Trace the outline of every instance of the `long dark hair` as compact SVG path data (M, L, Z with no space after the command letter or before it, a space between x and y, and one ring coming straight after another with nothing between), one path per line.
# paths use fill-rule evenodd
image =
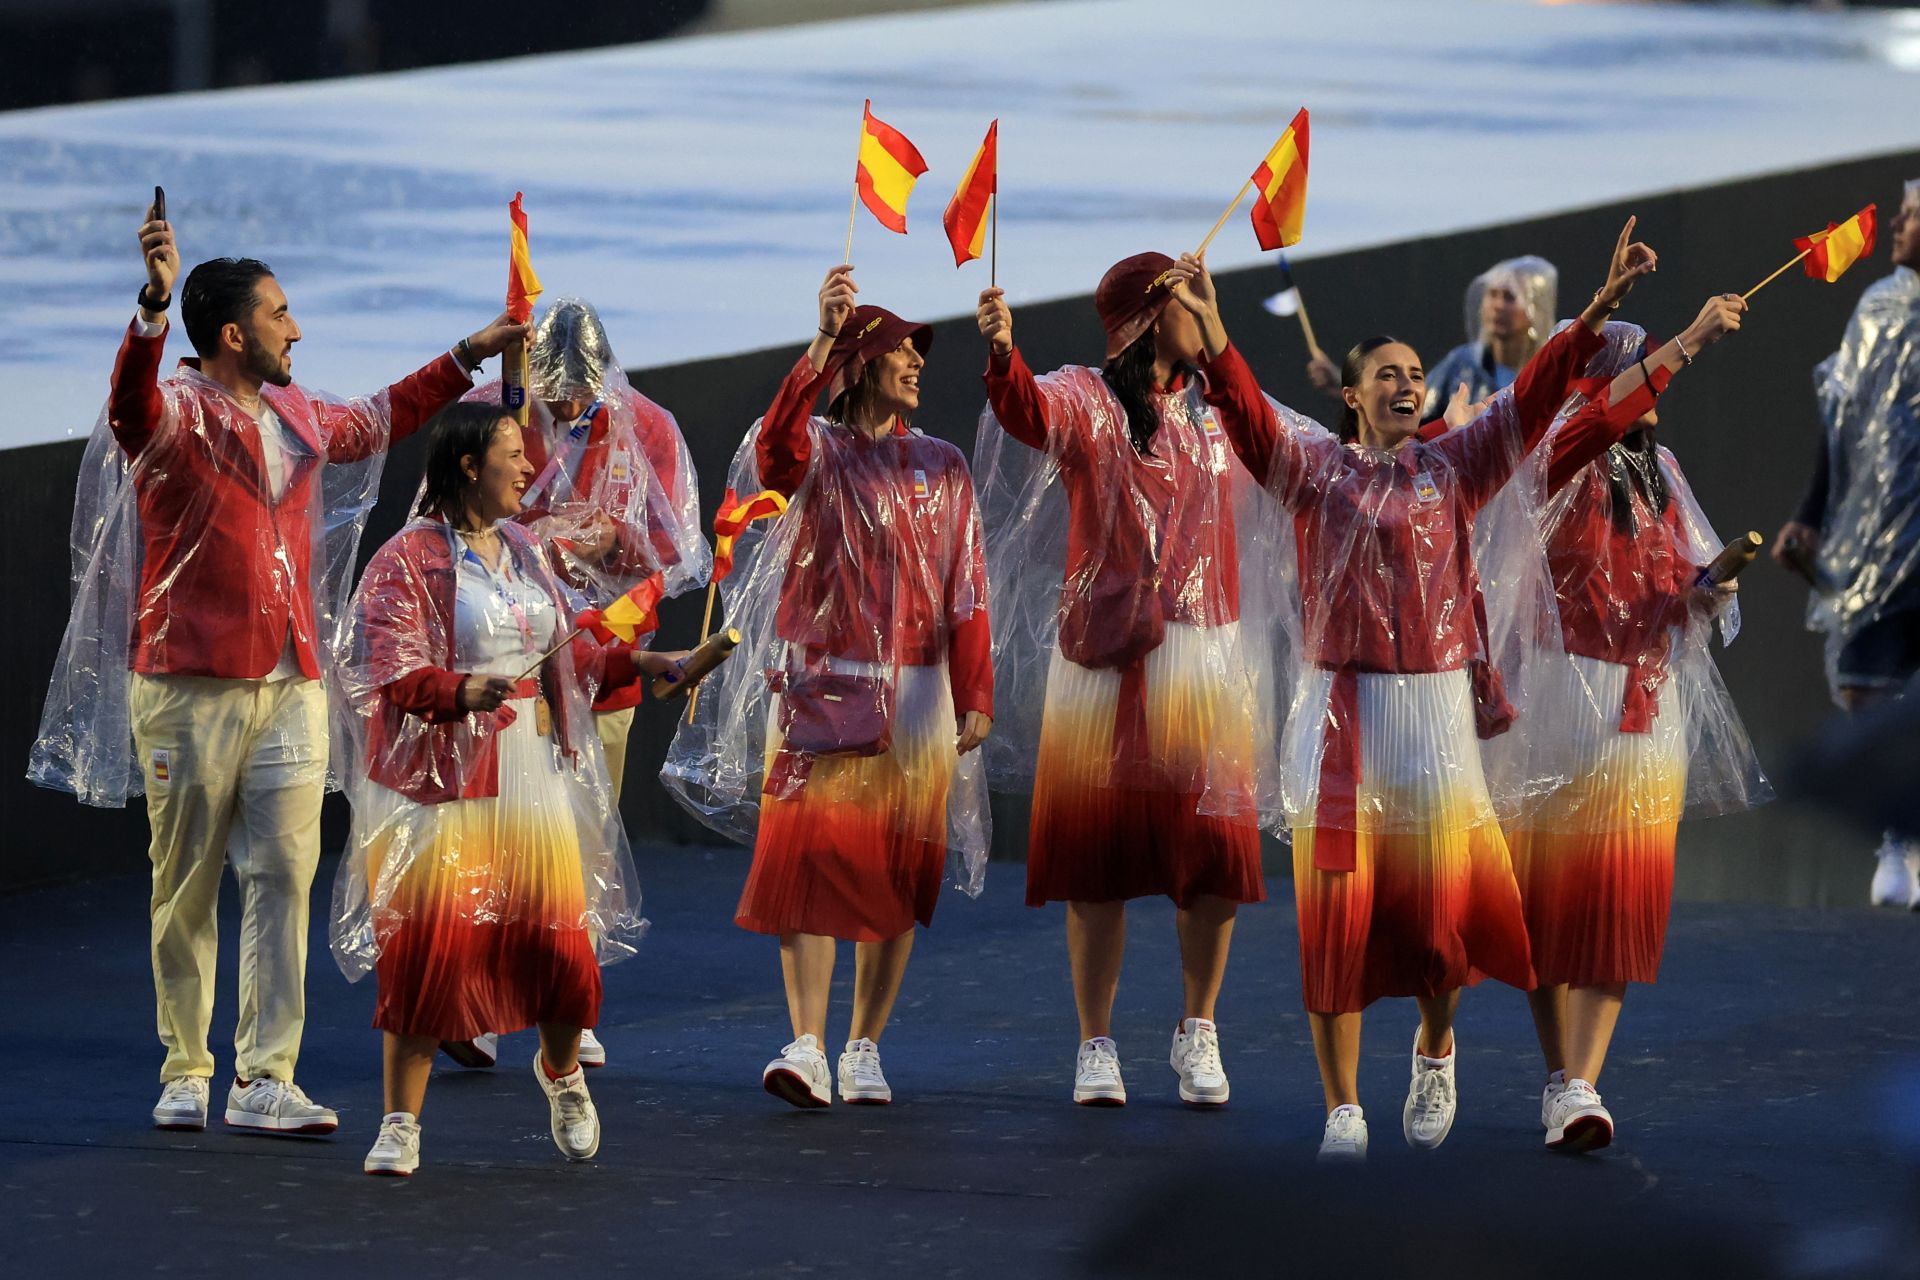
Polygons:
M1631 536L1639 532L1632 505L1632 495L1636 490L1643 496L1658 518L1664 516L1673 499L1658 459L1652 428L1641 428L1632 432L1609 448L1607 457L1612 519L1617 529Z
M1152 329L1147 329L1118 355L1106 360L1101 374L1125 412L1129 436L1137 452L1148 454L1159 424L1159 417L1152 400L1155 387L1153 372L1157 354L1157 346ZM1186 378L1197 376L1198 371L1183 360L1174 366L1174 375Z
M423 492L415 514L443 519L451 523L460 515L462 495L471 482L460 465L463 457L472 457L481 464L507 414L499 405L480 402L455 402L444 407L425 425L430 437Z
M1341 386L1343 390L1358 387L1368 356L1385 345L1407 345L1395 336L1381 334L1369 337L1354 345L1347 354L1341 368ZM1357 411L1352 406L1344 406L1338 434L1343 441L1351 442L1358 438L1359 419Z

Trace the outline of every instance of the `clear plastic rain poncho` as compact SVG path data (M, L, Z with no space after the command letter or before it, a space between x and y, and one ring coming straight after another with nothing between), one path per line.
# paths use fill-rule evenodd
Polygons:
M1826 634L1826 657L1830 686L1836 688L1837 661L1842 648L1865 628L1884 617L1920 609L1920 274L1904 266L1866 289L1848 325L1839 350L1815 368L1815 388L1826 430L1829 467L1829 492L1818 559L1820 578L1834 589L1812 595L1807 625Z
M501 567L490 569L443 520L417 517L373 556L349 605L333 699L335 719L346 727L347 754L336 760L353 808L352 831L336 877L331 920L332 951L349 980L367 973L402 926L414 925L431 936L473 925L499 926L536 953L543 932L587 929L603 965L630 955L643 928L638 881L612 795L590 704L616 655L580 636L555 651L495 712L459 712L455 694L465 673L519 678L570 631L581 600L558 581L531 535L511 522L498 525L504 545Z
M282 491L271 505L262 498L272 479L254 423L218 384L185 362L159 382L160 424L147 436L127 413L120 440L103 409L82 457L70 537L73 602L30 758L28 779L94 806L121 807L145 786L133 746L128 697L131 671L266 676L283 655L289 627L325 664L350 582L360 535L375 498L396 409L419 421L436 409L440 380L449 398L467 385L432 368L372 396L342 402L296 386L262 386L260 395L286 428ZM149 540L158 559L148 564Z
M992 786L1006 792L1032 792L1046 710L1062 723L1046 726L1050 751L1099 753L1106 788L1190 795L1196 814L1254 820L1273 774L1279 674L1286 664L1293 565L1285 522L1235 455L1197 376L1176 393L1155 395L1160 423L1145 454L1135 448L1125 411L1097 368L1069 366L1035 379L1046 410L1045 439L1022 442L987 407L981 418L974 465L987 522L998 717L986 749ZM1157 698L1166 710L1150 717L1144 705Z
M732 573L720 585L723 614L713 626L737 628L744 639L730 659L700 685L692 722L683 714L660 777L669 790L700 821L733 841L754 845L764 796L798 800L808 788L826 788L834 805L884 817L891 829L910 841L945 842L951 880L976 896L983 884L991 827L980 751L956 757L957 725L947 663L953 631L988 604L980 519L964 456L953 446L914 429L873 440L818 415L805 423L812 455L783 515L750 524L735 543ZM731 464L727 486L744 501L767 489L756 456L764 419L750 430Z
M1560 623L1561 653L1543 655L1525 744L1533 779L1548 788L1529 803L1518 824L1537 831L1600 832L1663 824L1751 807L1772 797L1740 719L1709 652L1715 618L1724 644L1731 644L1741 625L1737 598L1712 609L1697 591L1698 577L1722 546L1671 454L1643 428L1562 479L1540 514ZM1607 324L1607 346L1587 367L1595 392L1638 360L1646 334L1635 324ZM1569 398L1541 455L1552 455L1562 427L1587 404L1584 392Z
M1500 262L1473 280L1466 289L1464 306L1466 343L1449 351L1427 374L1427 397L1422 416L1438 415L1462 380L1469 384L1469 402L1476 403L1494 393L1491 353L1480 310L1487 292L1497 286L1510 292L1525 305L1533 338L1529 351L1543 341L1557 312L1557 269L1546 259L1533 255L1525 255Z
M700 514L698 485L689 453L673 415L635 390L615 359L597 312L582 299L561 297L538 319L529 356L529 424L524 434L527 457L537 474L526 492L520 522L532 528L549 547L568 582L585 596L591 607L601 608L648 576L660 573L665 596L674 596L704 584L712 564ZM548 402L583 401L586 409L567 433L557 433ZM497 380L476 388L467 399L498 404L501 389ZM584 549L605 543L599 555Z
M1557 635L1551 584L1534 522L1545 498L1544 453L1527 445L1545 431L1577 367L1572 344L1546 348L1515 386L1499 392L1476 420L1431 439L1416 437L1390 451L1343 442L1314 423L1284 410L1277 415L1266 487L1292 517L1300 574L1300 658L1290 679L1274 806L1286 826L1319 828L1314 857L1322 869L1342 870L1346 841L1329 833L1414 833L1467 828L1518 813L1545 784L1522 769L1483 767L1483 749L1523 757L1540 660L1535 637Z

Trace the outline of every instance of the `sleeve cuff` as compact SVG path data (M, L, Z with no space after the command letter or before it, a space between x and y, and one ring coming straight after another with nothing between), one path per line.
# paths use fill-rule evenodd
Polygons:
M136 309L131 324L131 331L135 336L148 339L160 337L166 333L169 324L165 316L158 323L148 323Z

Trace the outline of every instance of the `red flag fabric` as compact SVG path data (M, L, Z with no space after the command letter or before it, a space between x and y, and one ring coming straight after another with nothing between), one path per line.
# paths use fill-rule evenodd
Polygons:
M986 232L989 203L997 194L997 119L990 123L984 140L961 180L943 216L943 224L954 252L957 267L982 255Z
M1823 231L1795 240L1795 247L1807 252L1803 267L1807 275L1834 283L1855 262L1872 254L1876 241L1876 204L1870 204L1842 224L1831 224Z
M1256 237L1262 249L1271 251L1296 244L1302 237L1307 188L1309 145L1309 113L1303 107L1252 175L1255 191L1251 214Z
M716 541L711 581L718 583L729 575L733 566L733 550L736 539L752 521L784 513L788 504L785 496L773 490L765 490L753 496L743 503L739 501L735 490L728 488L714 519Z
M928 170L919 152L902 133L872 115L870 100L863 107L863 122L856 177L860 199L881 224L894 232L906 234L906 202L918 178Z
M517 192L510 204L510 260L506 299L506 308L511 319L517 323L525 323L531 318L534 299L541 295L543 287L533 269L530 258L527 217L522 207L523 193Z

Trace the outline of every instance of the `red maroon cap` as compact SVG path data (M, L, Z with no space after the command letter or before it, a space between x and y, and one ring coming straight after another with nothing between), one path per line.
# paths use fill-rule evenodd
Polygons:
M873 359L897 348L903 341L910 340L923 359L931 349L933 331L929 325L908 321L878 306L863 305L856 308L843 324L829 354L825 371L830 379L828 398L829 404L858 382L867 364Z
M1148 252L1127 257L1109 269L1097 288L1094 301L1108 338L1106 356L1110 359L1120 354L1150 328L1173 296L1165 278L1167 271L1175 265L1175 260L1162 253Z

